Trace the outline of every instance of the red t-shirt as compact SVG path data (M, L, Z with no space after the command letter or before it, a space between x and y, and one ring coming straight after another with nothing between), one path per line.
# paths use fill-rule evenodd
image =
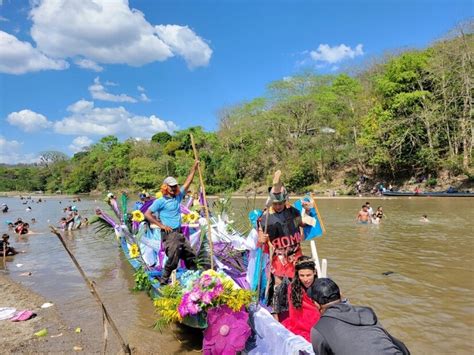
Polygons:
M274 252L272 260L272 272L275 276L293 278L295 271L294 265L297 259L302 255L301 246L301 242L302 238L300 233L301 217L300 212L295 208L290 206L285 208L280 212L275 212L271 207L268 212L263 214L259 222L262 230L265 230L266 218L268 217L267 233L268 233L270 242L274 248ZM265 246L265 250L268 254L268 246Z

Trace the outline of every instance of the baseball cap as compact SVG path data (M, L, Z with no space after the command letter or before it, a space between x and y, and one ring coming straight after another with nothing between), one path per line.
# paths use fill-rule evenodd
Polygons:
M321 305L325 305L326 304L337 300L341 298L340 294L340 290L336 283L332 280L328 278L318 278L307 291L308 296Z
M168 185L170 186L174 186L178 185L178 184L177 180L173 177L169 176L170 177L165 178L163 182L163 183Z

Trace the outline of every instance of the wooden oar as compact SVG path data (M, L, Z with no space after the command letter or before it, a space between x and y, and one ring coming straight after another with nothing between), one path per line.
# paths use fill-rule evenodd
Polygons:
M211 269L214 269L213 243L212 238L212 226L210 220L205 189L202 173L200 165L198 165L198 172L203 195L203 200L206 217L208 229L208 239L210 247ZM190 132L190 136L192 147L194 154L195 160L199 160L198 153L195 145L193 136Z
M114 322L110 316L95 287L93 282L88 278L73 254L69 249L66 244L61 234L57 231L55 227L50 225L51 232L56 235L60 241L81 275L88 286L92 295L96 300L99 304L102 310L103 316L107 321L111 327L115 334L119 340L123 351L127 354L132 354L128 344L124 340L118 330ZM107 338L105 329L104 334L104 339L105 343L104 346L106 347Z
M6 271L6 243L2 241L3 245L3 261L4 271Z

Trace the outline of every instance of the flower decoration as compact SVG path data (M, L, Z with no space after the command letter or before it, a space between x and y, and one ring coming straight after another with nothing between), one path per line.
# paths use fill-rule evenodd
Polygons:
M186 214L182 213L181 215L183 224L194 224L198 221L200 216L199 215L196 211L192 211Z
M133 245L132 243L129 249L129 252L130 258L137 258L140 254L138 245L134 243Z
M197 222L199 219L199 215L196 211L192 211L188 216L189 223L193 224Z
M177 310L182 318L188 315L194 315L202 311L216 299L224 290L221 279L218 277L214 277L206 274L201 276L200 278L194 281L193 288L189 291L184 293L180 304Z
M132 212L132 221L137 222L142 222L144 219L145 218L143 214L140 210L136 210Z
M248 313L243 310L236 312L224 305L219 307L213 308L208 311L207 316L208 326L204 333L203 346L203 353L206 355L226 355L235 354L244 349L246 341L251 334L251 329L248 323Z
M181 214L182 223L184 224L188 224L189 222L189 215L187 214Z

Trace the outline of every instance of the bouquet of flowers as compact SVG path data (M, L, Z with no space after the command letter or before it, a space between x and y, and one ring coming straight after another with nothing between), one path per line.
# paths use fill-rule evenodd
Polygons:
M155 299L154 303L158 313L165 319L161 322L171 323L173 321L181 321L186 317L199 315L206 312L210 309L224 305L236 312L247 306L252 302L253 292L249 290L238 288L230 277L221 272L217 272L213 270L205 271L187 271L180 279L180 283L176 284L163 286L160 290L161 296ZM173 292L169 292L172 288Z

